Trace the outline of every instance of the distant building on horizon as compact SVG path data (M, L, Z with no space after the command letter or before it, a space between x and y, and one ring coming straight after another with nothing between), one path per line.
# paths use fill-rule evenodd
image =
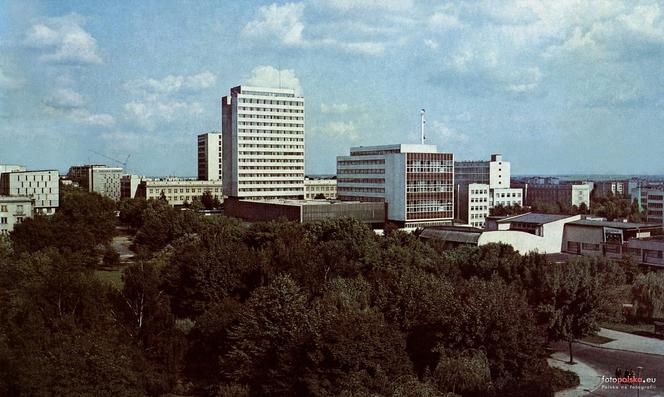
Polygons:
M77 183L81 187L91 192L95 192L101 195L112 199L116 201L120 200L121 196L121 179L123 169L118 167L109 167L103 164L90 164L88 165L79 165L70 167L67 175L69 179Z
M199 134L197 138L198 158L198 180L211 181L222 181L223 163L222 158L222 133L218 132L209 132L207 133Z
M400 227L412 227L451 224L453 219L453 196L454 162L452 153L440 153L435 145L409 144L387 145L363 147L351 147L349 156L337 156L337 199L345 201L382 202L387 204L386 219Z
M225 195L242 199L265 199L280 198L304 199L305 141L305 109L304 98L296 95L293 89L238 86L230 89L230 94L222 98L223 190Z
M519 187L523 188L524 194L524 205L531 206L539 204L561 204L567 206L574 206L578 207L584 204L590 209L590 194L592 190L592 183L573 183L561 182L557 184L515 184Z

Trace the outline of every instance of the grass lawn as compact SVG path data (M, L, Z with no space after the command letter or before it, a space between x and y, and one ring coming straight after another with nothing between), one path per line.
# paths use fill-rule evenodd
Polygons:
M576 373L558 368L551 368L552 374L552 386L556 392L578 386L580 383L580 379Z
M631 324L612 322L601 322L599 325L604 328L605 328L617 331L629 333L637 335L656 338L660 337L654 333L654 325L652 324L638 323L640 324Z
M597 335L591 335L582 339L583 343L584 342L595 344L604 344L613 341L614 339L609 338Z
M122 289L123 285L122 278L122 274L124 267L119 267L119 268L104 270L95 270L95 274L101 281L109 283L112 286L117 289Z

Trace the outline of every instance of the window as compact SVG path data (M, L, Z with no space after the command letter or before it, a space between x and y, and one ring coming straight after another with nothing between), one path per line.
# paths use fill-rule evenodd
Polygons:
M7 205L0 205L0 212L7 212Z
M8 218L6 217L0 217L0 224L7 224L8 222Z

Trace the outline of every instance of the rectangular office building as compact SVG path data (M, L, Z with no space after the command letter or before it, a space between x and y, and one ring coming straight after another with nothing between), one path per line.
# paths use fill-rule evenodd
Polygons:
M337 156L337 199L345 201L370 201L387 203L387 220L401 227L410 227L430 225L449 224L453 221L453 155L449 153L438 153L436 145L406 144L350 148L350 156Z

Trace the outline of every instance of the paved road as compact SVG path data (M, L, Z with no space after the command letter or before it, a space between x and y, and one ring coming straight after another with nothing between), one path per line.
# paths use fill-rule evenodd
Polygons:
M603 397L626 397L630 396L647 397L664 397L664 356L650 354L613 350L574 343L573 348L574 357L596 369L599 373L608 377L614 377L616 367L635 369L640 366L644 368L644 377L657 378L654 388L638 390L632 389L625 385L617 385L609 383L604 383L597 389L586 396ZM568 347L566 343L554 345L556 350L567 352Z

